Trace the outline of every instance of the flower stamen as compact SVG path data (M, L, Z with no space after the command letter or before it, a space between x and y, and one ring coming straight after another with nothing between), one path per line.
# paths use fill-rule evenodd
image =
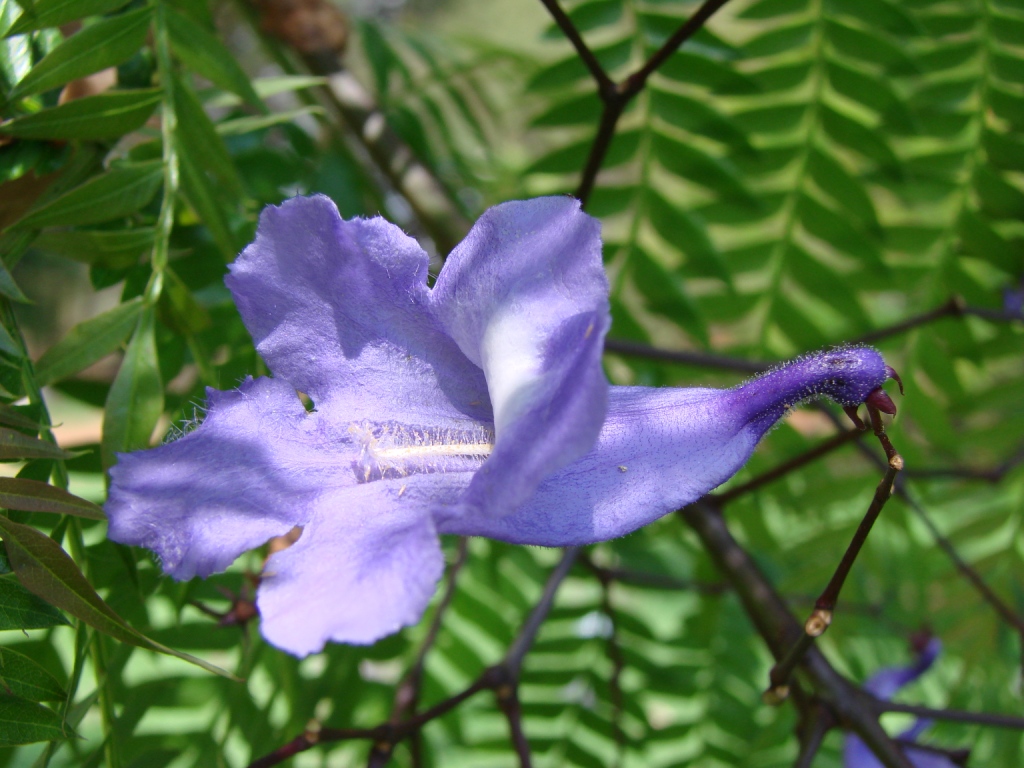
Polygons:
M383 423L362 422L350 425L349 432L360 447L360 453L357 463L362 482L407 476L411 474L459 471L475 471L492 452L494 444L493 429L472 422L466 427L445 428L412 426L395 422Z

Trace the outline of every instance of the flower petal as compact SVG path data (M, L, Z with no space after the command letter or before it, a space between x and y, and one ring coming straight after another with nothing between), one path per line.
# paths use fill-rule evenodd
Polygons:
M430 497L447 489L445 476L412 476L407 484L397 480L375 482L324 495L317 503L316 512L297 543L269 558L256 600L261 614L261 631L270 643L300 657L320 651L327 641L368 644L420 620L442 574L444 562L430 509Z
M751 455L761 435L728 418L729 391L709 389L666 389L614 387L611 391L608 416L594 450L542 482L534 495L512 514L498 520L481 515L444 521L441 532L487 536L515 543L549 546L564 546L596 542L622 536L694 500L729 478Z
M317 419L309 417L291 385L274 379L263 378L244 382L238 390L226 392L208 390L207 415L198 427L172 442L147 451L119 455L119 463L111 469L111 488L105 508L109 519L109 538L120 543L148 547L160 557L164 570L180 580L225 569L240 554L305 523L311 502L325 484L354 483L352 446L325 432Z
M601 244L598 222L580 211L579 202L565 196L504 203L488 210L449 258L432 292L435 313L464 354L484 370L494 414L496 442L493 454L471 488L467 503L494 516L509 512L526 499L541 479L581 456L594 444L606 411L607 385L599 359L608 324L608 283L601 262Z
M898 691L924 674L934 663L941 652L942 647L940 638L932 637L918 655L914 662L907 666L883 668L870 677L864 684L865 690L880 698L888 700Z
M488 536L515 543L555 546L591 543L625 535L682 506L691 503L732 476L749 458L763 434L795 404L822 394L847 404L861 401L886 379L885 365L878 353L866 347L819 352L791 362L731 390L612 387L607 417L594 448L582 458L542 481L535 494L513 513L497 520L480 513L442 522L441 532Z
M263 211L256 239L235 261L226 280L258 350L274 374L312 397L318 409L332 407L343 413L353 411L347 399L358 396L361 417L380 420L399 414L407 419L439 410L490 420L486 384L479 368L470 363L433 318L426 281L428 257L418 244L394 225L380 218L342 220L333 202L323 196L292 199Z

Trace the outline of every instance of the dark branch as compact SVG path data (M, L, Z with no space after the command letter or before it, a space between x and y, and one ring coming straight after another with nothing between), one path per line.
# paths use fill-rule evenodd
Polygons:
M814 760L828 731L836 725L834 718L827 706L820 702L816 701L807 708L807 715L800 724L798 735L800 743L800 750L793 768L811 768Z
M875 705L876 711L880 714L887 712L896 712L912 714L921 717L933 719L982 725L992 727L1020 730L1024 730L1024 717L991 713L982 713L951 709L939 709L916 705L896 703L883 700L877 700Z
M759 373L769 369L772 364L710 353L663 349L641 343L617 339L606 339L604 348L606 353L618 354L629 357L636 357L697 367L736 371L743 373Z
M596 179L615 134L617 124L627 105L644 87L650 75L686 41L696 33L703 25L728 0L708 0L634 73L618 84L611 81L595 59L583 60L597 80L599 94L604 106L595 138L590 150L575 196L585 205L593 189ZM567 17L562 23L552 6L564 15L553 0L542 0L582 57L584 51L592 55Z
M648 78L672 55L689 39L700 30L715 12L725 5L728 0L706 0L692 17L685 22L673 35L669 37L659 50L654 53L640 69L629 77L626 82L625 91L631 95L638 93L645 85Z
M889 466L883 478L877 487L871 503L842 558L828 584L816 601L814 609L804 625L804 631L779 663L774 666L770 673L770 685L766 696L778 702L788 695L787 686L791 675L817 637L821 636L832 622L834 609L845 581L874 524L892 493L897 474L903 467L903 459L894 453L889 462Z
M587 45L571 20L556 0L541 0L562 32L575 48L579 56L595 80L600 94L614 90L615 85L593 53Z
M711 583L699 582L677 578L663 574L602 566L595 563L588 557L582 562L602 580L615 581L660 589L672 590L695 591L701 594L712 595L719 595L729 590L727 585L721 582Z
M719 510L699 502L680 510L680 515L697 534L716 567L726 576L740 598L745 610L776 659L781 659L803 631L781 598L745 550L730 533ZM874 699L867 696L837 673L817 648L810 647L800 665L807 677L830 707L837 721L857 734L873 751L886 768L913 768L901 750L880 726L873 705ZM801 702L807 701L801 696L794 698Z
M606 649L608 657L612 664L612 669L609 679L609 692L612 708L611 724L614 738L619 749L620 762L626 746L626 737L621 725L625 704L625 700L621 684L621 675L626 665L625 658L618 640L618 625L611 599L611 586L614 580L608 571L597 566L588 555L582 554L581 563L596 576L601 586L601 611L608 619L611 625L611 629L606 639Z
M856 430L848 430L838 434L809 450L744 483L719 494L715 494L710 497L716 506L721 507L738 498L775 481L795 470L804 466L859 438L863 433Z
M503 664L517 681L523 659L535 640L536 635L551 609L558 589L570 571L580 551L580 547L569 547L564 550L562 559L549 577L542 595L507 652Z
M310 727L301 735L269 754L249 764L249 768L271 768L299 753L325 742L366 739L373 742L369 765L381 767L388 761L395 745L415 734L427 723L446 714L479 692L489 689L497 693L499 705L510 719L514 744L521 730L521 722L513 720L505 703L509 696L515 697L522 661L532 644L540 627L550 611L558 588L571 569L579 550L574 547L565 549L563 557L550 576L540 599L526 620L502 662L487 669L466 689L442 701L419 714L397 723L390 721L368 729L341 729ZM517 752L522 756L521 745L516 744ZM523 768L529 768L529 762L522 762Z
M415 713L421 694L426 657L436 641L441 629L443 619L454 597L458 574L466 561L468 550L467 539L461 536L458 543L456 558L448 570L443 596L436 609L426 636L418 652L414 662L396 690L391 718L391 723L397 723ZM410 748L413 764L417 768L423 764L421 733L417 731L410 738Z

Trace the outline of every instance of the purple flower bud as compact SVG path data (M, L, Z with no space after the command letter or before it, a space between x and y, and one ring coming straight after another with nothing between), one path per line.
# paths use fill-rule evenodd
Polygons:
M328 641L369 643L420 619L444 567L438 533L483 535L518 543L558 546L594 542L625 534L707 493L739 470L765 432L789 409L810 397L827 396L848 407L867 401L887 377L886 364L870 347L850 347L809 355L730 390L609 387L600 366L604 337L610 322L598 224L567 197L505 203L488 210L450 257L432 289L426 285L428 255L398 228L379 218L343 221L327 197L292 199L263 213L256 239L232 265L227 284L273 378L249 379L232 392L208 391L207 417L194 431L152 450L122 455L112 471L108 511L111 540L153 549L167 573L181 580L225 569L240 554L301 525L299 541L269 558L256 598L268 641L299 656L318 651ZM303 408L297 390L313 399L315 410Z

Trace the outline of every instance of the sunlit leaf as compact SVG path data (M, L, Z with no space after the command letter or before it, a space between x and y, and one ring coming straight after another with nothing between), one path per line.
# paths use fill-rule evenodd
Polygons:
M11 95L13 99L48 90L122 62L141 47L147 33L151 12L147 7L100 21L83 29L69 38L40 61L16 86Z
M3 687L9 695L32 701L59 701L66 698L67 694L64 688L56 678L29 657L10 648L0 647L0 675Z
M0 132L20 138L97 140L115 138L135 130L143 125L160 101L160 89L149 89L137 91L117 91L78 99L0 124Z
M51 605L28 590L11 576L0 577L0 630L18 630L44 628L69 624L67 620ZM4 535L5 546L8 540ZM10 558L10 548L7 554Z
M67 335L42 355L36 364L36 377L40 384L47 385L77 373L118 349L135 327L143 307L141 299L136 298L81 323L70 330Z
M134 331L117 375L109 391L103 421L103 459L105 467L115 463L115 453L147 447L158 419L163 410L164 390L160 374L154 335L154 310L146 308L138 315Z
M19 228L39 228L51 226L72 226L97 223L123 217L138 210L149 203L160 187L163 176L163 165L159 162L142 163L121 165L88 181L40 208L31 212L16 223Z
M7 34L11 35L20 34L48 27L60 26L74 20L92 16L100 16L115 10L126 4L127 0L38 0L18 18Z
M31 512L47 512L57 514L67 514L93 520L105 520L105 515L100 507L54 486L29 479L0 477L0 506L7 509Z
M5 428L0 428L0 460L25 459L39 458L46 459L65 459L70 458L74 455L61 449L55 444L24 435L19 432Z
M128 626L96 593L75 564L55 541L32 528L0 517L0 529L11 564L20 582L37 595L96 629L125 643L175 656L216 674L231 676L215 666L194 657L165 647Z
M59 716L56 712L41 705L18 698L0 694L0 746L11 746L46 741L62 740L70 737Z
M239 65L234 56L218 38L186 16L171 9L165 9L162 16L165 21L173 52L187 67L220 87L237 95L261 111L265 111L265 107L253 87L249 78Z

